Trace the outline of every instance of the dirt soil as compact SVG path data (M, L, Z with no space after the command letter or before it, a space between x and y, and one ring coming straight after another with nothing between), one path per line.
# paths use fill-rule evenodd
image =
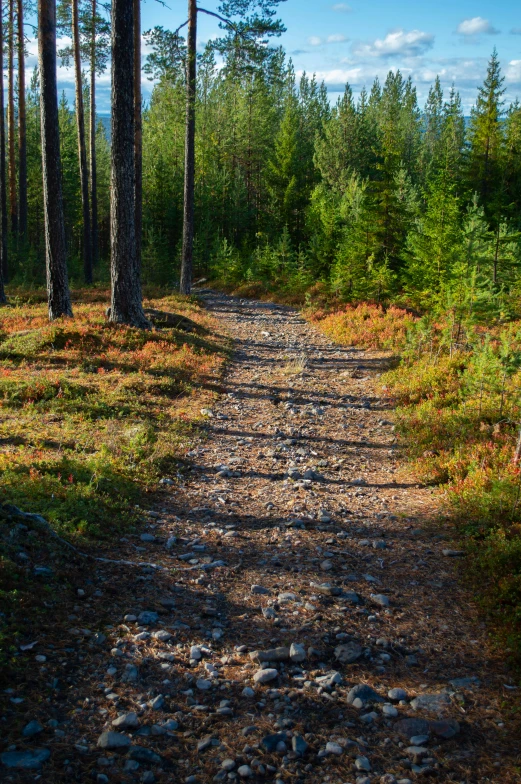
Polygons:
M291 308L204 291L199 293L236 345L221 397L207 411L207 436L194 444L180 477L166 477L154 499L143 498L144 530L97 554L156 565L141 567L86 562L70 554L69 587L57 598L55 623L34 636L35 646L20 652L20 676L0 693L0 780L8 782L188 782L237 781L315 784L416 782L432 776L437 782L521 782L519 737L515 730L516 681L498 653L491 653L487 631L457 574L465 555L438 521L432 490L418 486L399 453L388 403L375 393L376 379L388 360L378 354L333 345Z

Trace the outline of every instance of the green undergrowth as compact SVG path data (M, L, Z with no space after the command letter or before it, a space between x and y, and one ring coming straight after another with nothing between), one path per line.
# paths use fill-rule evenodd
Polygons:
M480 604L491 620L501 644L511 658L521 662L521 470L513 460L521 419L521 322L482 324L457 322L450 313L438 318L414 317L406 310L362 304L331 313L316 311L309 318L336 342L401 353L399 365L382 376L380 382L384 391L395 402L397 431L413 462L415 472L423 482L439 488L442 508L454 525L454 533L468 552L464 572Z
M58 534L83 547L94 539L107 541L135 524L143 498L157 490L160 477L176 478L182 466L182 458L202 419L200 411L215 396L228 348L226 339L216 333L214 319L192 300L156 290L149 292L144 304L156 327L149 332L108 324L105 314L108 298L107 290L87 289L74 292L74 318L49 323L44 292L8 291L11 304L0 311L0 501L44 516ZM19 523L0 514L0 613L8 613L19 603L17 597L39 557L48 561L41 532L42 548L21 561L11 546Z

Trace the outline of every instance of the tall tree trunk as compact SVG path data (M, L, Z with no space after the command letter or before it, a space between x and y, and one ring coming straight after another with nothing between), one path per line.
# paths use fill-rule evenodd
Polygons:
M14 74L14 8L15 0L9 0L8 43L8 109L7 113L8 127L9 182L9 201L11 230L13 235L17 236L17 205L16 182L15 126Z
M196 90L196 49L197 27L197 7L196 0L188 0L188 21L186 77L186 113L185 146L184 197L184 213L180 289L180 293L188 295L191 291L191 287L193 263L194 214L195 151L195 112Z
M92 0L92 17L90 69L90 177L91 199L91 242L92 262L94 266L98 264L99 256L98 223L97 190L96 138L96 17L97 13L96 0Z
M18 227L19 238L21 246L25 245L27 238L28 205L27 200L27 151L26 128L25 66L24 14L23 0L17 0L18 42L18 178L19 182Z
M135 176L135 216L136 250L138 267L141 268L142 224L142 102L141 79L141 0L133 0L134 9L134 132Z
M0 262L1 292L0 301L5 301L5 295L3 292L4 281L8 280L8 213L7 196L6 173L6 149L4 95L3 54L4 35L3 34L3 13L2 0L0 0L0 114L0 228L1 232L0 247Z
M85 134L85 122L83 96L80 41L78 11L78 0L72 0L72 41L75 75L75 91L78 144L78 151L83 224L83 255L84 277L85 283L92 284L92 279L91 229L90 224L89 194L88 171Z
M111 296L110 321L142 328L151 327L143 312L140 275L137 262L135 224L134 108L134 14L133 3L128 0L112 0L112 26L111 41L112 49L111 188Z
M38 48L39 62L43 185L45 232L47 284L49 315L50 320L63 316L72 316L72 311L66 262L66 242L62 191L58 113L56 56L56 0L38 0Z

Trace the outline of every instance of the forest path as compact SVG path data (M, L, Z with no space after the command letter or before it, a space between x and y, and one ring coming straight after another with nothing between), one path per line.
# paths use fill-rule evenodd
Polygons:
M519 749L502 711L515 693L506 666L487 654L487 635L468 596L457 583L457 558L444 554L451 546L429 520L434 511L431 491L417 486L397 454L389 406L375 393L375 377L385 362L377 354L333 345L291 308L201 290L199 294L233 340L236 350L223 383L225 391L208 414L207 436L189 454L181 485L164 486L148 515L146 532L123 540L115 557L155 562L161 569L135 569L99 563L83 584L84 598L63 596L77 628L63 632L63 641L47 648L49 662L33 675L36 694L51 694L46 703L28 702L25 720L39 719L45 733L17 746L50 748L51 756L39 772L40 781L159 782L265 781L292 784L416 781L431 773L440 782L519 782ZM67 688L48 689L52 667L58 668ZM5 781L34 780L34 773L11 772ZM55 716L55 730L47 730L49 716ZM96 639L88 627L103 632Z

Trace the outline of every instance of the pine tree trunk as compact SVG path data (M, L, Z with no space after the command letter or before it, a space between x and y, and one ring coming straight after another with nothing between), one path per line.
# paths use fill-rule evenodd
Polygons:
M17 205L16 180L15 126L14 74L14 6L15 0L9 0L8 44L8 109L7 113L8 129L9 182L9 202L11 230L15 237L17 234Z
M92 19L91 42L90 85L90 172L91 204L91 242L92 262L95 267L98 263L99 257L98 222L97 193L96 137L96 16L97 12L96 5L96 0L92 0Z
M134 20L133 3L128 0L112 0L112 108L111 129L112 133L111 150L111 278L112 285L110 315L110 321L142 328L150 327L143 310L139 269L137 263L135 225L135 190L134 121Z
M58 113L56 56L56 0L38 0L38 48L39 62L43 185L45 232L47 284L49 315L50 320L63 316L72 316L72 311L66 262L66 242L62 191Z
M85 119L84 110L79 27L78 10L78 0L72 0L72 41L75 75L75 92L78 141L78 151L83 224L83 255L84 277L85 283L92 284L92 264L89 195L88 170L85 134Z
M27 149L26 116L25 71L24 13L23 0L17 0L18 42L18 171L19 193L18 216L18 230L21 247L25 246L27 239L28 206L27 199Z
M196 91L196 48L197 26L197 9L196 0L188 0L188 19L186 81L186 114L185 147L184 196L184 213L180 289L181 294L189 295L191 291L191 287L193 263L194 213L195 154L195 113Z
M0 245L0 277L1 283L0 302L5 302L5 295L3 289L4 283L8 278L8 216L7 195L6 172L6 149L5 126L3 59L4 48L3 21L3 13L2 0L0 0L0 76L1 80L0 87L0 228L1 232Z
M134 8L134 102L135 176L135 215L136 249L138 268L141 269L142 225L142 102L141 79L141 0L133 0Z

